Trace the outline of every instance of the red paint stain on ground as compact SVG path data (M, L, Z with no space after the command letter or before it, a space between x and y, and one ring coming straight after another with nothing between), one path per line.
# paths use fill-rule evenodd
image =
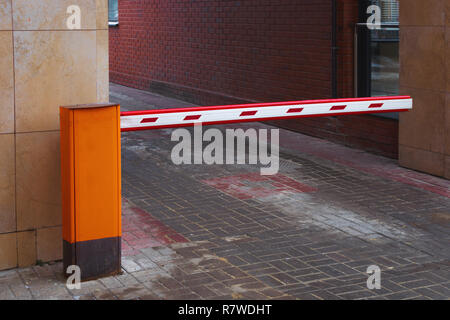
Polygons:
M162 246L173 243L187 242L190 241L152 216L151 214L137 207L132 207L126 199L123 199L122 220L122 256L129 256L139 254L141 249L152 247Z
M232 176L222 177L201 181L206 184L216 188L232 196L242 200L265 197L273 195L282 192L292 192L296 193L303 192L315 192L317 189L303 184L286 176L280 174L269 176L263 176L258 173L250 173Z

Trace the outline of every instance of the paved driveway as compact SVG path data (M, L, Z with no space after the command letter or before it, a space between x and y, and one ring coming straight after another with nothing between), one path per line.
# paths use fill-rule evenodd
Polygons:
M138 299L450 299L450 182L445 180L398 167L395 161L285 130L280 130L280 172L274 176L260 176L258 165L174 165L169 157L175 142L171 142L171 129L128 133L122 134L123 188L123 275L83 283L81 291L65 289L60 262L0 273L1 298ZM190 106L184 102L112 84L111 101L120 103L123 110ZM376 264L381 270L381 289L368 290L366 268ZM259 123L221 126L216 128L250 128L269 129L274 128Z

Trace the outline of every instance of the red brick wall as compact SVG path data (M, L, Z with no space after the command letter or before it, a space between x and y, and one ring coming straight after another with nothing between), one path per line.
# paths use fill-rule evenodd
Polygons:
M110 28L110 59L111 81L144 89L155 87L161 90L166 89L174 92L188 90L194 103L204 104L213 100L210 95L218 95L216 103L221 103L221 99L230 100L228 96L251 100L270 101L329 97L331 89L330 56L331 0L257 0L223 1L150 0L146 1L130 0L119 0L119 28ZM205 94L197 90L207 90Z
M110 78L113 82L141 89L155 91L183 99L201 105L225 104L254 101L274 101L325 98L331 98L331 0L243 0L239 1L135 0L119 0L119 26L110 28ZM278 122L280 126L366 149L391 156L395 156L393 151L396 147L389 148L384 144L391 144L392 132L384 130L382 135L390 138L380 143L362 138L371 135L361 131L349 119L339 118L306 119ZM347 1L339 0L339 25L338 90L340 96L353 97L353 26L357 19L357 0ZM369 127L376 125L385 128L386 124L378 118L369 122Z

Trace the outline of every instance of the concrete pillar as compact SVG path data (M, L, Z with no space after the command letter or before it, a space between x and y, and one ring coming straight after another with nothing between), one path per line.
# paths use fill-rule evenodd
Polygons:
M107 0L0 0L0 270L60 259L62 254L60 160L59 133L59 107L63 105L102 102L108 102L108 39ZM67 19L75 12L67 8L74 5L80 9L80 29L67 27Z
M440 176L450 178L450 0L432 0L428 1L416 0L401 0L400 5L400 80L401 94L407 94L412 96L414 100L414 108L412 112L400 115L399 161L402 166Z

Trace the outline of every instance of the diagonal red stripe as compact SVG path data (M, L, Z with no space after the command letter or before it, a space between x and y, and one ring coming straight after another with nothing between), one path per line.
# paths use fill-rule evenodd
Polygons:
M381 103L374 103L376 104L372 104L368 107L371 108L379 108L383 106L385 104Z
M139 123L149 123L156 122L158 118L157 117L155 118L145 118Z
M191 116L186 116L184 119L184 121L191 120L197 120L202 116L200 115L189 115Z
M257 111L245 111L240 114L241 118L243 116L251 116L256 115Z
M292 108L288 110L287 113L298 113L303 111L305 109L303 108Z
M345 105L341 105L343 106L335 106L331 107L330 111L340 110L344 110L347 106Z

